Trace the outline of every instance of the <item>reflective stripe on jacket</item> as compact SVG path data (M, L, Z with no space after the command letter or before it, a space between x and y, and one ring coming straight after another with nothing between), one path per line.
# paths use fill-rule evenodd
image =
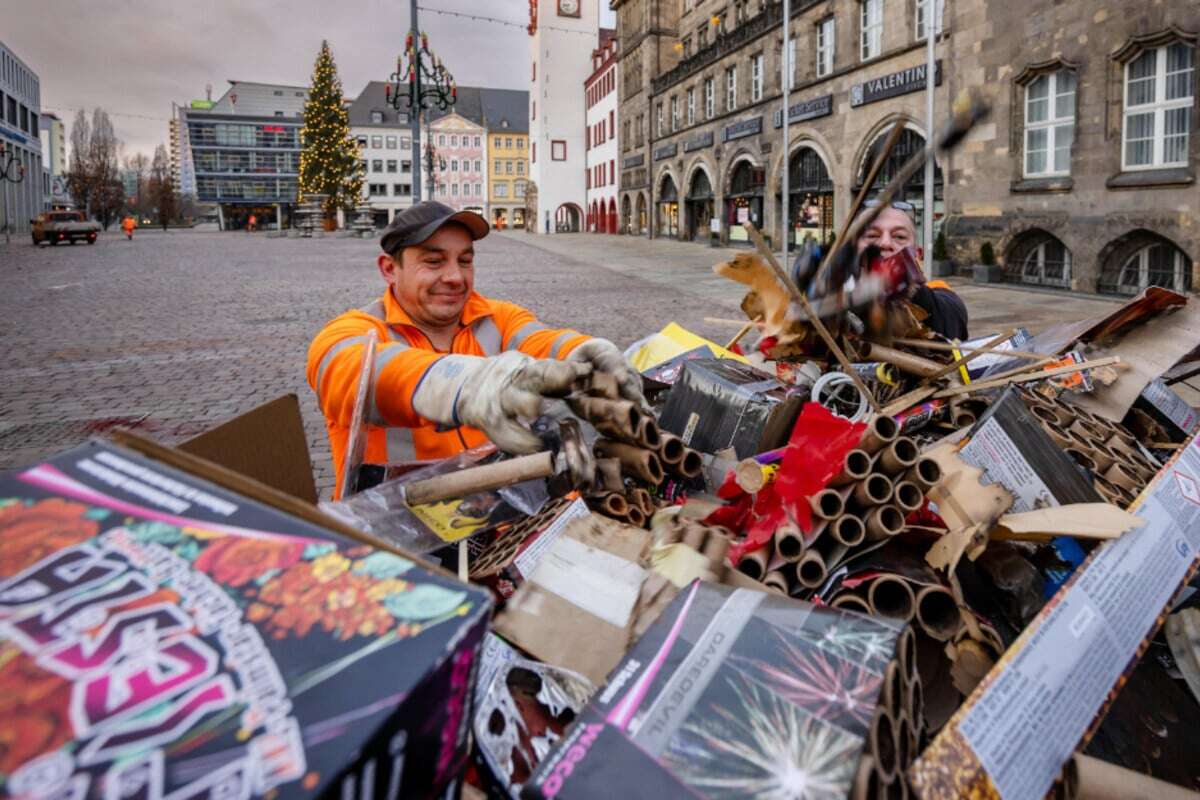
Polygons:
M411 428L417 459L440 459L488 442L482 431L464 426L439 433L435 424L418 416L412 408L412 397L430 366L448 353L491 357L515 349L535 358L564 358L588 337L571 330L549 328L536 320L531 312L514 304L471 293L461 315L462 328L454 337L450 351L438 351L400 306L389 290L378 300L362 309L349 311L329 322L310 344L307 361L307 381L316 393L326 421L337 485L340 481L354 408L364 341L372 329L379 339L374 368L374 392L367 405L368 432L365 463L385 463L398 457L402 438L395 435L403 428Z

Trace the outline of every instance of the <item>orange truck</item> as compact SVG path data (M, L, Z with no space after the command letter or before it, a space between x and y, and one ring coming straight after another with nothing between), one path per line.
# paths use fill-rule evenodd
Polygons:
M68 210L46 211L31 221L32 227L31 235L34 245L39 245L44 242L54 246L65 241L73 245L76 241L85 240L89 245L94 244L100 230L100 225L96 222L86 220L83 212Z

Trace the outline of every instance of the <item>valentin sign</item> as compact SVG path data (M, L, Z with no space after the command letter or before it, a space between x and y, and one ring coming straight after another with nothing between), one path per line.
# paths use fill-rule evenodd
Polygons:
M856 107L925 89L927 65L921 64L916 66L857 84L852 86L850 92L851 107ZM935 64L935 86L942 83L942 63L939 59Z

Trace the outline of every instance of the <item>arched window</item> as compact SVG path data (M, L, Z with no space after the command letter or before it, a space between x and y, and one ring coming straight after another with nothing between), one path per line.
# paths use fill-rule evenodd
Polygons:
M888 155L870 188L870 195L874 196L888 184L909 158L925 148L925 139L921 134L910 129L904 129L896 145ZM904 183L894 199L913 205L918 231L922 225L922 212L924 192L924 170L920 169ZM861 189L872 166L878 158L888 136L888 131L884 131L872 142L857 170L853 190L856 194ZM935 214L943 199L943 176L941 167L935 160L934 177Z
M801 147L792 157L789 163L789 192L795 193L810 192L832 192L834 187L824 161L814 149L807 147Z
M1057 238L1048 238L1036 245L1026 256L1022 264L1022 280L1026 283L1069 286L1071 263L1071 253Z
M1170 240L1144 229L1129 233L1106 246L1100 256L1102 267L1098 288L1102 292L1130 295L1136 294L1151 285L1181 292L1191 290L1192 260Z

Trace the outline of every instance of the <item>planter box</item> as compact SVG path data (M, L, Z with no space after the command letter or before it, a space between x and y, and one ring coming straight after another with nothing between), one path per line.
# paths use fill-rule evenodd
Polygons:
M974 267L973 276L975 283L998 283L1003 281L1003 277L1004 271L1002 266L998 265L987 265L977 264Z
M931 277L938 278L949 277L955 275L955 267L953 262L949 260L933 260L931 263Z

